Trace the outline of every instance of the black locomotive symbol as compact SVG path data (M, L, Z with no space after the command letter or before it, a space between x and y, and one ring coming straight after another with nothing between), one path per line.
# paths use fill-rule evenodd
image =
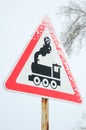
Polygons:
M32 73L33 74L28 76L28 80L33 81L35 85L40 85L42 82L42 84L44 87L48 87L50 84L51 88L56 89L59 84L59 86L61 85L60 78L60 70L61 66L55 63L56 64L52 64L52 67L44 65L38 63L39 59L38 58L39 55L46 56L46 54L50 54L52 50L50 45L51 41L49 37L44 37L44 43L43 47L41 47L39 51L37 51L34 55L34 62L32 62L31 67ZM55 71L55 67L57 67L57 71Z

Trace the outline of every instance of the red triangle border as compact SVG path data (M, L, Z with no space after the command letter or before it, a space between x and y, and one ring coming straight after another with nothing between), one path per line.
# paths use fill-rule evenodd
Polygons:
M43 20L39 26L37 30L26 48L23 53L15 67L6 81L5 85L7 89L14 90L14 91L18 91L26 93L36 94L37 95L49 97L54 98L70 101L80 103L82 102L80 95L80 93L78 92L76 83L73 77L69 68L69 64L68 66L67 61L65 57L64 56L64 52L56 37L54 30L50 22L49 23L49 19L43 19ZM43 88L36 87L34 86L21 84L16 82L16 80L23 67L28 59L30 57L31 53L35 47L35 46L37 43L39 39L47 26L48 30L49 29L51 36L54 42L60 58L61 59L66 72L69 79L71 85L74 91L74 94L73 95L71 94L60 92L53 90L51 90Z

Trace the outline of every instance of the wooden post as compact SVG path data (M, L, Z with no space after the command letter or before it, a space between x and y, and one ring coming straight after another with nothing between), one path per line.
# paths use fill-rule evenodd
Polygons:
M43 101L41 101L42 103L42 111L41 124L41 130L49 130L49 106L48 99L44 98L40 99Z

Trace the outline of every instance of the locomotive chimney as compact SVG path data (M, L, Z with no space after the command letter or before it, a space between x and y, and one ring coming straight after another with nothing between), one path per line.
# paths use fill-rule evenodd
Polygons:
M46 56L47 53L48 55L51 51L51 46L50 45L51 41L49 37L44 37L44 43L43 47L39 48L41 49L35 53L34 58L34 62L37 64L39 60L39 58L38 60L39 55Z

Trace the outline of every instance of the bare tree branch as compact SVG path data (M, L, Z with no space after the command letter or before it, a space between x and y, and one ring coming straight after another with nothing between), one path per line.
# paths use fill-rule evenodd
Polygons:
M71 53L74 47L75 43L75 42L78 38L78 42L79 41L77 45L80 44L82 44L82 40L86 37L86 4L84 4L84 6L77 3L73 1L70 1L68 6L61 7L60 10L59 15L61 16L65 16L66 19L68 24L64 25L66 26L66 30L65 31L61 33L61 38L62 44L63 44L65 49L68 54L72 54ZM85 5L85 9L84 7Z

